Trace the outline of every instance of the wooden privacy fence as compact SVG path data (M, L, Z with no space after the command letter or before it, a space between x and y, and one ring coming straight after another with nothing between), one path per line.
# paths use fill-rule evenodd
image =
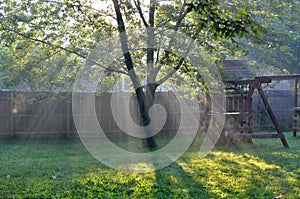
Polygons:
M70 93L62 93L60 99L46 100L53 98L56 94L46 93L35 93L10 91L11 92L0 92L0 136L34 135L49 135L64 136L68 137L77 135L72 113L72 97ZM104 132L109 136L126 136L119 128L115 122L111 110L111 93L103 93L103 94L95 96L95 107L99 123ZM156 103L160 104L165 107L167 114L167 120L159 135L171 135L174 131L176 134L180 121L180 112L179 105L176 101L176 97L170 92L156 93ZM130 99L130 112L133 119L137 124L139 122L137 110L137 102L134 97ZM45 99L35 102L35 98L41 98ZM131 95L128 93L122 93L119 95ZM83 93L80 95L88 95Z
M36 135L48 135L72 137L77 135L72 113L71 94L65 93L60 94L63 98L36 102L32 98L42 98L49 99L53 98L56 94L48 93L37 93L10 91L0 91L0 136ZM293 118L293 95L292 91L279 91L274 90L265 92L282 129L291 131ZM107 135L112 137L119 136L125 136L125 134L119 129L114 120L111 111L111 94L107 93L95 96L95 104L98 120L102 128ZM167 113L167 120L159 135L173 135L177 132L181 115L178 102L176 104L176 97L170 92L156 93L156 102L164 106ZM259 98L254 95L253 102L253 116L254 128L262 128L267 129L271 123L269 118ZM132 98L130 102L130 110L133 120L138 123L137 102ZM119 95L129 95L129 93L123 93ZM188 127L185 127L188 132Z
M14 136L19 134L28 135L41 135L45 134L52 135L60 135L64 134L66 135L74 130L72 123L71 107L70 100L67 94L65 94L66 100L49 100L42 102L38 103L34 101L34 97L39 98L50 98L54 96L53 94L47 93L14 92L0 92L0 135L7 135Z

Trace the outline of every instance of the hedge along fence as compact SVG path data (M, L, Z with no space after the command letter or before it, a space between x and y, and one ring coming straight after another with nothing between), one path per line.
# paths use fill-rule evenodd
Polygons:
M47 135L73 137L77 135L72 113L72 97L70 93L60 93L61 98L54 98L56 94L50 93L36 93L11 91L7 92L2 91L0 94L0 136L37 135ZM292 127L293 107L293 92L284 90L271 90L265 92L268 98L270 104L277 118L282 129L290 131ZM113 118L111 110L111 93L105 93L95 96L95 107L99 123L108 137L124 137L127 135L120 130ZM175 135L179 126L181 114L183 118L185 113L180 113L179 105L176 101L176 97L170 92L156 93L156 103L162 104L165 108L167 113L167 119L165 124L159 135ZM259 96L254 96L253 103L253 118L255 127L260 130L273 129L271 121ZM130 99L130 112L133 120L138 124L139 116L137 109L137 102L134 97ZM118 95L121 97L130 93L122 93ZM188 131L189 127L184 127ZM80 95L87 95L83 93Z

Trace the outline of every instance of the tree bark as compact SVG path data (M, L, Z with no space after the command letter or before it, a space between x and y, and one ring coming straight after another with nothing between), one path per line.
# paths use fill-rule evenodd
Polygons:
M149 111L150 107L154 104L155 95L155 91L158 85L159 84L148 84L146 87L146 91L144 92L142 87L136 89L136 93L138 102L140 115L141 121L141 125L144 127L150 124L151 123L151 119L149 115ZM142 142L142 146L143 148L154 149L157 147L156 141L154 136L150 136L148 137L143 139ZM144 128L145 134L147 135L151 135L153 133L151 132L147 132L148 130L148 128Z
M119 37L121 38L120 39L122 47L123 54L128 72L135 89L138 102L141 122L141 125L144 127L150 124L151 120L150 116L149 115L149 108L153 105L154 99L155 91L158 85L154 84L150 84L146 86L146 92L144 92L142 86L141 86L139 78L136 73L134 67L130 52L129 51L125 25L123 19L118 0L113 0L113 2L116 14L119 33L124 35ZM151 136L142 140L143 147L145 147L150 149L154 149L157 147L156 142L154 136ZM147 135L151 135L151 132L143 132ZM147 131L148 128L143 128Z

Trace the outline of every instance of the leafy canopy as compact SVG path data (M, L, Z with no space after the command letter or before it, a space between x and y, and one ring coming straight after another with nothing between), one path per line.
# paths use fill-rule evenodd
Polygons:
M2 81L7 88L26 85L33 89L48 89L59 88L68 89L82 63L86 60L89 53L100 42L101 38L116 35L121 26L118 24L115 10L112 4L107 3L105 9L96 10L92 6L92 2L88 0L64 1L24 0L8 0L0 5L0 14L1 22L0 29L1 33L0 62ZM163 3L156 1L151 1L148 5L138 0L124 0L116 2L120 10L126 30L152 26L156 28L162 27L176 30L191 37L213 54L216 58L222 55L237 55L238 39L235 37L242 37L249 34L258 34L258 29L253 25L253 21L246 7L236 10L232 10L215 0L197 1L174 1ZM186 73L192 76L198 75L189 64L184 62L177 56L167 51L163 52L153 49L151 53L149 49L143 52L132 52L132 56L136 64L134 68L140 70L139 75L144 74L142 67L137 67L147 62L158 63L165 66L153 65L153 68L159 69L161 73L155 72L155 81L162 83L162 78L171 76L169 68ZM126 73L127 68L120 59L119 69L115 68L109 72L119 72ZM152 55L152 60L141 62L140 57Z

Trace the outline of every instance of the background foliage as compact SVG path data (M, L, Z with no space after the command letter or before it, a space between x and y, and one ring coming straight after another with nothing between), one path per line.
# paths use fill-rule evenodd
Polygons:
M93 3L87 0L69 1L21 1L9 0L0 5L1 33L0 60L2 88L12 88L28 86L33 90L52 89L62 88L68 89L81 65L85 60L91 49L95 47L103 36L112 36L116 34L117 29L115 21L115 17L111 6L100 10L93 8ZM189 6L189 12L178 28L183 33L192 37L209 52L216 61L228 58L235 58L246 55L261 69L272 67L287 72L299 72L299 1L294 0L285 2L276 0L270 1L230 1L220 2L212 0L200 1L186 2ZM178 18L173 16L180 16L183 1L173 1L169 3L162 3L158 5L155 17L156 27L174 28ZM124 15L128 29L134 29L143 26L143 21L137 16L139 12L132 1L122 1L121 9ZM145 15L149 14L143 2L141 8ZM245 34L250 31L254 34ZM182 72L187 72L183 67ZM249 37L239 38L246 35Z

